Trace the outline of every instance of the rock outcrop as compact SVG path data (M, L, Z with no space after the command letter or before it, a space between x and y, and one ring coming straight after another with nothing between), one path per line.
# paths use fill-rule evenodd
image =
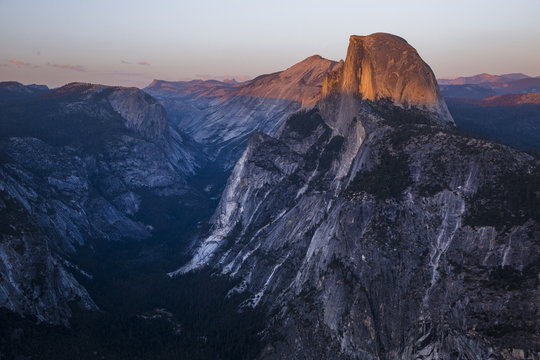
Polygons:
M112 93L108 97L110 103L114 110L118 112L126 121L126 127L133 130L151 140L159 140L164 141L168 134L169 125L165 109L153 98L135 88L121 89Z
M382 33L378 33L367 36L351 36L344 66L338 70L329 74L325 79L322 91L322 98L336 94L340 96L347 95L373 101L388 99L396 105L405 107L414 106L431 111L439 117L441 121L452 123L452 118L440 93L436 79L430 67L421 59L416 50L403 39L393 35Z
M447 114L431 71L405 41L392 35L378 34L365 37L353 36L343 70L328 74L322 98L312 110L299 112L288 118L274 137L256 132L233 171L211 223L192 260L170 276L208 266L239 281L230 293L249 291L251 296L242 307L263 307L270 316L265 334L266 346L260 357L266 359L489 359L538 358L540 349L538 303L540 296L538 277L540 242L540 162L528 154L457 132Z

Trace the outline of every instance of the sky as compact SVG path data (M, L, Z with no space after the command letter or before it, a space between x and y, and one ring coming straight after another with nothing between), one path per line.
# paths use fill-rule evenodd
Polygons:
M455 77L486 72L494 74L518 72L540 77L540 0L420 0L380 1L311 0L307 1L255 0L199 0L193 1L139 0L0 0L0 81L18 81L26 84L37 83L55 87L74 81L144 87L154 79L171 80L234 78L244 80L263 74L283 70L309 56L316 54L337 61L345 57L349 35L366 35L376 32L393 33L406 39L432 68L437 77Z

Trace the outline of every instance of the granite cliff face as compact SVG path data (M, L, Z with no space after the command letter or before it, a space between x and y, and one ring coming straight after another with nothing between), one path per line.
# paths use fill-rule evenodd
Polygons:
M327 72L337 68L340 64L315 55L306 59L284 71L260 76L247 82L237 83L214 81L169 82L156 80L144 90L159 100L165 108L173 124L205 146L209 159L225 169L232 168L241 155L249 137L256 130L272 135L288 116L302 107L310 107L317 101L320 95L323 79Z
M125 120L126 127L144 136L150 140L165 141L168 134L169 126L167 117L164 108L160 105L152 98L135 88L129 89L122 89L122 91L116 91L109 95L108 99L113 109L119 113Z
M265 336L266 346L260 357L267 359L490 359L539 358L540 345L538 313L540 250L540 161L524 153L461 133L454 128L431 71L404 40L386 33L352 38L343 68L326 76L323 96L313 109L291 115L273 138L261 133L254 134L232 173L210 226L192 260L170 276L177 275L207 266L240 282L229 294L247 291L252 295L242 307L263 307L269 316Z
M194 212L205 197L186 183L186 177L192 174L203 163L193 142L169 127L165 111L153 98L137 89L74 83L29 99L4 103L0 108L0 271L0 305L24 315L34 315L41 321L57 323L66 322L71 313L68 303L76 303L84 309L96 309L96 305L76 278L93 277L71 259L79 247L97 240L144 239L161 230L159 219L172 216L165 211L179 211L173 215L180 217L185 206ZM178 205L161 210L154 203L171 202Z
M351 36L345 64L341 69L331 73L326 77L323 85L322 96L327 97L337 93L339 96L348 95L372 101L383 99L388 99L396 105L406 107L413 106L425 109L437 114L441 121L452 122L451 116L442 97L439 92L437 81L430 67L421 59L416 50L403 39L393 35L381 33L377 33L367 36Z

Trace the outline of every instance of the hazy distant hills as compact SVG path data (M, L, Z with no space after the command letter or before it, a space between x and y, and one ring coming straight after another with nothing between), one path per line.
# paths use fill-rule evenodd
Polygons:
M40 94L49 90L48 86L34 84L28 85L24 85L18 82L12 81L8 81L6 82L0 82L0 101L10 100L15 99L21 99L31 97Z
M520 149L529 150L534 149L540 151L540 78L517 73L500 75L481 74L469 77L461 77L454 79L438 79L441 90L458 128L478 136L485 137Z
M494 75L484 73L478 75L467 77L460 77L453 79L437 79L444 96L457 97L473 97L477 98L491 96L498 94L540 92L540 77L532 77L519 73L514 74Z
M442 94L446 97L459 98L483 98L499 94L496 91L488 87L482 85L470 84L465 84L463 85L440 85L440 89Z
M516 80L506 82L496 83L490 87L499 93L519 93L540 92L540 78L526 78L522 79Z
M438 80L439 84L444 85L454 85L477 84L494 84L507 82L517 80L526 79L531 77L521 73L517 73L498 75L493 75L485 73L467 77L460 77L452 79L447 79L443 78Z
M497 95L480 99L472 100L470 102L477 105L486 107L488 106L492 107L497 106L507 106L530 105L540 105L540 92L533 92L535 93L515 94L511 94Z

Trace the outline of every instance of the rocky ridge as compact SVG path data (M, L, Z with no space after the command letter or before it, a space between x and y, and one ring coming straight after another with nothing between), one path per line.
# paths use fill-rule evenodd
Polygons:
M538 322L540 231L540 161L522 152L463 134L454 128L431 72L405 41L389 34L376 34L365 37L352 37L343 70L327 74L322 98L312 110L292 114L273 137L256 132L233 170L210 226L192 260L170 277L207 266L240 282L230 293L249 291L252 296L242 306L265 308L270 317L265 334L267 346L259 357L267 359L435 359L480 358L490 359L539 358ZM385 66L402 70L395 76Z

